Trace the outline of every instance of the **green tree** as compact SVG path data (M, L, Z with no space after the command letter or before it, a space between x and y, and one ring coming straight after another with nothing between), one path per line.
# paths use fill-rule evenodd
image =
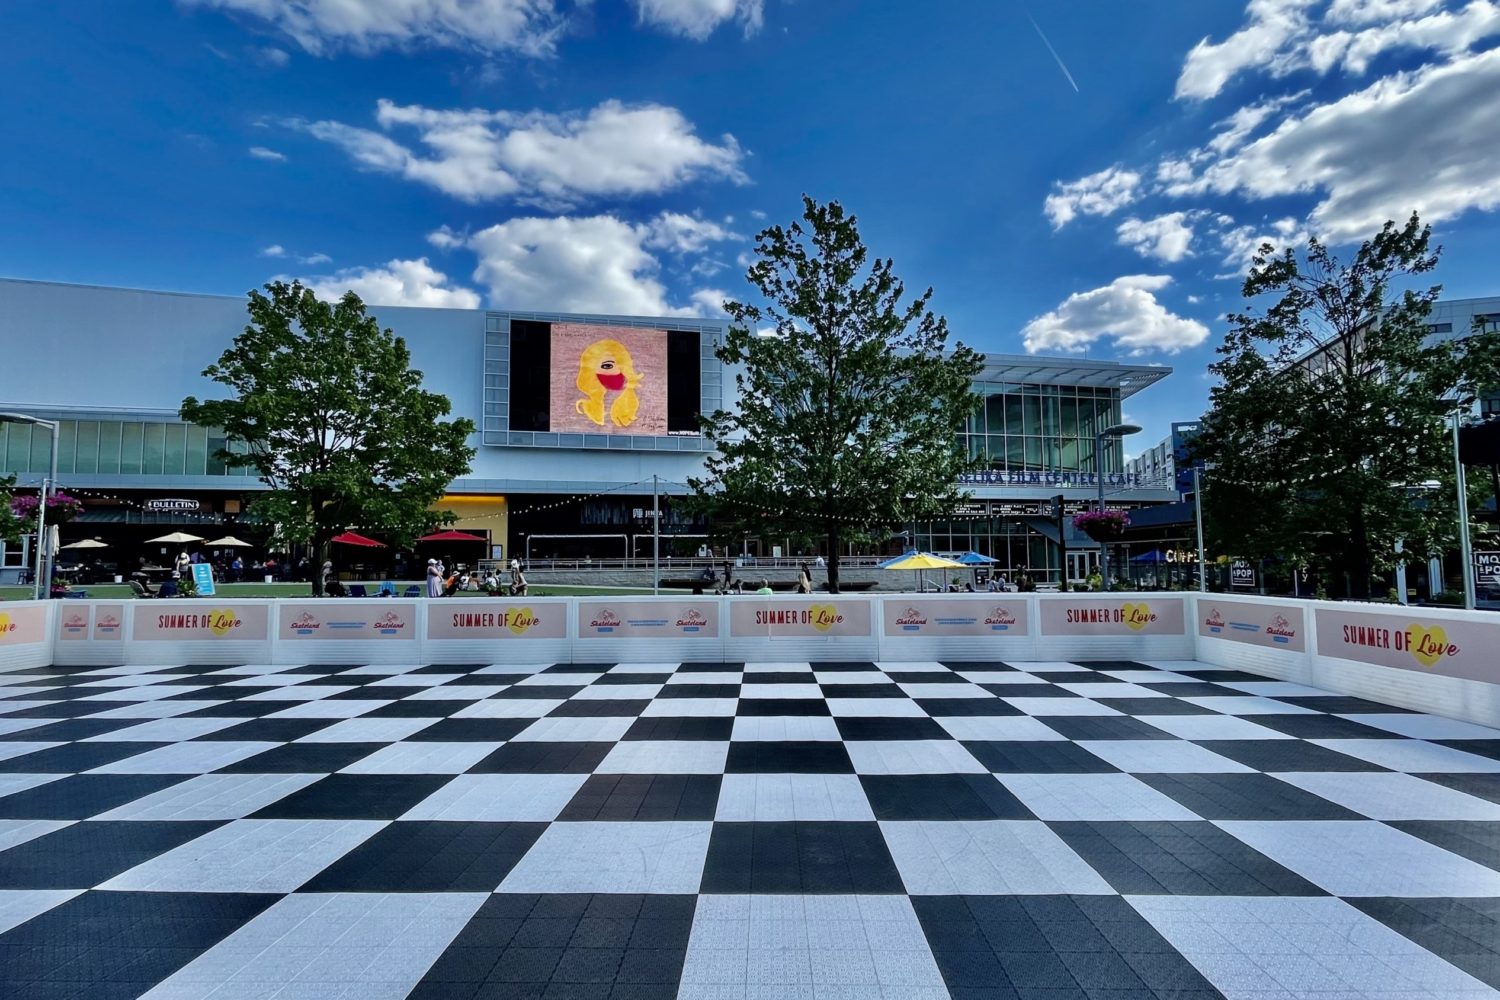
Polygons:
M450 523L453 515L430 510L454 478L465 475L476 452L466 442L476 427L467 419L447 420L449 399L422 389L422 372L412 369L405 340L382 328L352 291L335 304L322 301L300 283L275 282L249 294L249 325L202 375L228 388L234 398L208 401L187 397L180 408L183 420L223 429L228 439L246 443L250 454L217 453L226 462L251 465L270 490L253 501L252 510L277 527L281 539L306 543L326 559L330 538L351 527L385 532L398 543L407 542L435 523ZM313 594L321 593L321 574L314 573Z
M27 528L27 524L14 514L11 507L16 479L15 475L0 477L0 541L13 542L19 540Z
M803 220L761 231L747 278L765 304L724 303L733 323L717 355L734 372L739 406L707 415L702 426L718 451L706 460L706 476L690 482L712 517L755 526L758 533L819 533L827 539L829 590L838 593L840 550L843 542L949 512L965 495L958 487L958 476L973 466L957 449L957 435L979 402L970 385L982 366L981 356L959 343L949 352L947 322L929 309L931 290L903 305L904 288L889 259L870 261L855 220L837 201L821 205L804 196Z
M1242 291L1250 301L1269 297L1269 305L1229 316L1230 329L1210 371L1218 379L1193 452L1214 465L1204 488L1212 548L1254 559L1276 559L1317 566L1331 574L1334 592L1369 597L1373 574L1395 564L1394 544L1402 539L1409 559L1440 553L1456 536L1452 479L1453 452L1447 415L1472 403L1477 387L1496 380L1497 336L1490 334L1434 341L1426 321L1441 288L1397 290L1434 271L1441 250L1432 246L1430 230L1414 215L1403 226L1390 221L1346 263L1314 238L1302 253L1263 246L1253 260Z

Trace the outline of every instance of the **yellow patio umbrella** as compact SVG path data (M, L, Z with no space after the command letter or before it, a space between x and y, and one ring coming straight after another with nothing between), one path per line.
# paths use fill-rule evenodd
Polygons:
M924 552L912 551L879 564L879 568L889 570L917 570L919 591L922 591L922 570L934 569L966 568L964 564L951 559Z

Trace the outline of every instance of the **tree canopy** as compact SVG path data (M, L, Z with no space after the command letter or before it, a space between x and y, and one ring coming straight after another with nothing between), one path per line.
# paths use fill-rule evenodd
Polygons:
M754 526L754 532L817 533L827 538L829 590L837 592L840 547L851 538L877 536L915 520L941 516L964 498L957 478L972 465L957 449L958 433L979 402L970 385L983 366L979 354L958 343L949 351L947 322L930 309L931 289L903 304L905 290L889 259L870 259L854 218L838 203L819 204L805 197L803 219L761 231L747 276L762 303L725 302L732 324L716 355L734 374L738 406L705 416L703 429L718 449L707 461L706 476L690 484L717 521Z
M1242 289L1251 306L1229 317L1230 329L1210 371L1217 379L1193 452L1214 466L1205 479L1205 511L1209 514L1210 545L1234 555L1312 566L1328 576L1332 591L1368 597L1373 573L1395 563L1395 543L1402 540L1408 556L1435 554L1452 544L1456 531L1450 414L1473 403L1478 387L1500 383L1500 338L1491 333L1454 338L1434 337L1427 321L1440 286L1409 288L1436 268L1441 250L1431 245L1431 233L1414 214L1403 226L1390 221L1346 263L1315 238L1302 251L1263 246L1254 258Z
M203 375L229 389L233 398L202 401L189 396L180 407L183 420L223 429L228 439L248 444L249 455L219 451L224 462L251 465L270 489L252 501L251 511L276 526L281 539L308 543L322 555L332 537L350 527L383 532L399 543L411 540L434 524L451 522L451 515L430 509L454 478L465 475L475 452L466 441L476 428L469 419L448 420L450 400L422 388L423 373L413 369L406 342L378 323L352 291L336 303L324 302L299 283L274 282L249 294L249 325ZM314 593L321 589L321 574L314 573Z

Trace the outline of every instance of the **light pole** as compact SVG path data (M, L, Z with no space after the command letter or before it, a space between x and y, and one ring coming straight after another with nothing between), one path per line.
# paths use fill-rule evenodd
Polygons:
M1096 470L1098 511L1101 515L1105 512L1103 451L1105 439L1117 439L1140 432L1142 428L1138 425L1127 423L1120 423L1105 428L1096 434L1094 451ZM1110 586L1107 544L1100 543L1100 565L1103 585L1107 590Z
M42 426L50 429L50 475L42 482L38 507L36 569L34 584L34 599L41 599L43 585L47 583L50 560L47 556L47 544L45 535L47 499L56 486L58 460L60 423L17 413L0 412L0 422L27 424Z
M1200 593L1206 592L1206 563L1202 511L1201 488L1201 476L1202 466L1196 462L1193 467L1194 501L1197 539L1197 552Z
M1461 409L1453 411L1453 430L1459 530L1460 554L1464 592L1464 608L1474 610L1476 585L1469 530L1466 475L1460 453L1459 424Z

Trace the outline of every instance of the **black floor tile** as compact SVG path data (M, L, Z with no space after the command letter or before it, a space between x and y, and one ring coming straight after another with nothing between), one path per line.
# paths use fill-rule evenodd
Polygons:
M634 685L665 684L672 676L672 672L638 673L631 672L627 673L611 672L606 674L590 686L603 686Z
M714 824L700 891L707 893L873 894L902 892L904 887L876 822L747 822Z
M1433 741L1445 746L1468 753L1493 759L1500 760L1500 740L1474 739L1463 739L1461 740L1441 740Z
M298 719L294 718L276 719L256 718L195 738L196 742L209 741L291 742L338 723L333 719Z
M442 719L471 706L474 702L466 700L420 700L398 700L378 707L362 714L359 718L429 718Z
M831 714L826 703L822 698L812 699L758 699L742 694L738 703L736 715L744 717L816 716L827 716Z
M711 698L739 698L741 686L738 682L730 684L666 684L656 697L658 701L665 700Z
M126 759L170 744L139 742L86 742L65 744L0 761L0 773L61 773L74 774Z
M921 698L915 699L918 705L930 716L935 718L952 717L994 717L1023 715L1022 711L997 697L983 698Z
M0 735L0 744L7 742L64 742L82 740L138 725L149 720L116 718L102 719L86 717L55 722L20 731ZM0 718L9 718L15 716L8 714ZM0 685L3 685L3 675L0 675Z
M877 820L944 820L1035 819L1034 815L991 774L942 774L938 775L861 775L860 781Z
M1171 734L1129 716L1049 716L1041 719L1047 726L1070 740L1088 741L1093 740L1127 740L1176 739Z
M1274 696L1274 700L1288 704L1330 714L1374 714L1379 713L1398 714L1403 713L1412 714L1412 710L1351 696L1329 695L1320 696Z
M730 717L693 717L654 716L637 718L623 737L624 741L668 740L691 741L727 741L731 738L734 720Z
M1309 896L1327 893L1209 822L1175 821L1171 822L1051 822L1047 824L1122 895Z
M742 673L745 665L741 662L693 661L684 661L678 665L678 673Z
M770 684L815 684L815 677L813 673L801 671L757 671L745 673L743 677L744 693L745 697L754 697L754 688L759 685Z
M1423 773L1415 776L1500 804L1500 774L1492 773L1457 774L1443 774Z
M1138 774L1137 778L1165 794L1206 820L1361 820L1366 818L1346 808L1265 774Z
M818 686L825 698L840 699L868 698L905 699L909 696L895 683L866 683L856 684L834 683L822 683Z
M293 701L254 701L242 700L228 700L185 713L178 718L264 718L279 712L306 703ZM214 694L214 698L227 698L229 690L248 690L246 689L226 689L220 688Z
M115 702L68 700L58 700L51 703L7 713L5 717L19 719L40 718L60 720L90 716L113 709L134 706L135 702Z
M971 683L963 677L951 670L939 671L910 671L886 670L887 676L893 681L899 684L904 683L924 684L941 683L949 683L963 685Z
M274 748L219 769L217 773L286 773L331 774L389 745L388 743L296 743Z
M509 740L534 723L533 719L445 718L405 739L409 741L426 742L500 742Z
M1120 769L1070 741L964 741L963 746L991 772L1033 774L1060 773L1103 773L1116 772ZM1055 719L1048 717L1041 720L1050 727Z
M950 740L951 736L944 728L931 718L910 717L840 717L835 719L841 739L848 741L880 740L888 741Z
M1190 676L1201 682L1219 683L1232 682L1264 682L1268 680L1266 676L1230 669L1201 670L1183 671L1184 676Z
M251 814L250 819L396 819L451 780L451 775L331 774Z
M1078 694L1052 683L996 684L985 683L978 686L999 697L1032 698L1042 697L1057 698L1081 698Z
M872 672L878 669L873 662L867 661L813 661L812 665L815 672Z
M1500 988L1500 899L1488 898L1454 899L1417 898L1413 899L1373 897L1348 899L1349 903L1464 971L1495 988Z
M278 896L258 894L135 892L87 892L47 911L0 936L0 966L6 1000L59 1000L63 997L132 1000L234 932L274 903Z
M549 713L549 717L602 718L636 718L650 705L650 699L630 700L596 699L575 699L565 702Z
M304 885L300 892L493 892L546 829L547 823L403 821L389 824Z
M495 695L496 699L517 700L566 700L581 690L582 685L543 685L517 684L503 690Z
M564 821L620 821L713 820L722 780L722 775L669 775L611 774L590 776L557 818Z
M223 825L218 821L121 822L87 821L68 826L25 842L0 853L0 889L91 888L123 872Z
M85 775L69 776L0 798L0 819L83 820L191 778L187 775L163 775L155 774L133 775Z
M1172 681L1170 682L1145 682L1139 686L1178 698L1202 697L1243 696L1243 692L1216 684L1200 681Z
M725 773L855 773L847 750L842 743L826 741L786 742L760 741L731 742L728 752Z
M1205 715L1220 714L1213 710L1175 697L1143 698L1101 698L1095 699L1099 703L1127 715L1150 716Z
M1391 821L1386 824L1427 841L1454 853L1500 872L1500 823L1489 821Z
M512 742L498 749L469 769L469 773L591 773L616 744L608 742Z
M1299 740L1220 740L1216 741L1194 741L1199 745L1220 755L1263 772L1319 772L1342 771L1371 772L1388 771L1384 767L1319 745ZM1268 716L1257 715L1249 718L1258 723Z
M1251 722L1300 739L1400 739L1405 738L1397 734L1333 715L1321 714L1258 714L1244 717Z

